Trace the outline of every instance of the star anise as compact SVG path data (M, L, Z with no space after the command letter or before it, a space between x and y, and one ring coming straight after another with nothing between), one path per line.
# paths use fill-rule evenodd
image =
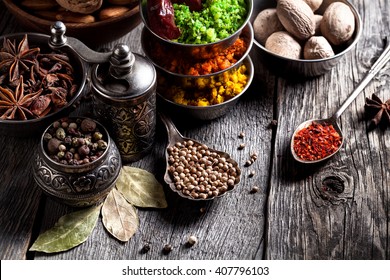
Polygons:
M10 83L18 80L20 76L24 71L28 71L31 65L35 64L37 56L41 49L37 48L30 49L28 44L27 33L17 47L15 42L16 41L12 42L8 39L4 39L3 43L3 47L0 52L0 73L3 81L8 73Z
M13 93L11 89L0 87L0 119L21 120L31 119L37 117L30 111L29 107L34 100L42 93L42 88L38 91L30 93L25 95L24 90L23 76L20 76L18 85Z
M372 117L372 123L376 126L381 122L386 125L390 125L390 99L385 102L381 102L383 101L375 94L372 94L372 98L366 98L365 108L369 116Z

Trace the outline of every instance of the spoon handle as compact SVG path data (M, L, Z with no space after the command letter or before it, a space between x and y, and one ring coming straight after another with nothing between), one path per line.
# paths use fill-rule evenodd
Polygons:
M184 138L183 137L177 129L170 118L163 113L162 112L158 112L158 114L160 118L164 124L167 130L168 138L168 142L172 144L173 143L180 141Z
M367 85L372 79L385 65L389 60L390 58L390 42L389 38L386 38L387 44L386 48L384 50L381 55L377 60L372 66L363 79L359 84L354 90L351 95L347 98L341 106L334 114L331 118L335 119L339 118L344 111L350 104L359 94Z

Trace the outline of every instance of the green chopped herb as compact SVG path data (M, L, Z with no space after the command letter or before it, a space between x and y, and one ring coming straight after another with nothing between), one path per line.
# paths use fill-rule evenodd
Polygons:
M246 0L207 0L203 4L202 11L193 11L191 12L188 6L184 4L173 4L175 16L175 22L181 31L181 35L177 40L179 43L194 44L202 44L215 42L223 39L229 36L238 30L243 24L248 14Z

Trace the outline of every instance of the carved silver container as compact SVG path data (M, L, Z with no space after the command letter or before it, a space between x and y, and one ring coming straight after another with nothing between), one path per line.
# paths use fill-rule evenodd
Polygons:
M121 168L121 157L118 149L106 130L101 124L97 123L99 129L107 139L107 148L101 156L96 160L87 164L77 165L68 165L59 163L51 159L44 149L44 136L49 128L45 130L40 141L37 154L33 163L33 176L36 183L45 193L60 202L75 207L83 207L92 205L103 201L115 184Z
M124 44L118 44L112 51L102 53L93 51L77 39L65 36L66 26L61 22L57 22L52 26L49 45L54 49L70 48L80 56L84 61L94 64L91 74L91 84L95 117L107 127L119 150L123 161L128 162L137 161L146 155L151 149L154 143L156 120L156 88L157 84L156 71L150 60L141 55L131 52L128 46Z
M108 127L111 134L117 145L122 157L122 161L129 162L137 161L146 155L151 149L154 143L156 120L156 72L153 65L147 59L140 55L131 53L126 45L118 45L114 50L109 62L97 65L93 69L91 75L94 109L94 113L98 120Z

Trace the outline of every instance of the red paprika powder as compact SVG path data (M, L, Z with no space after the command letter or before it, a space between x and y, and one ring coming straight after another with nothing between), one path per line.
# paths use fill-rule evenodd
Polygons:
M339 133L334 129L333 125L329 124L321 124L316 122L312 122L309 126L304 128L297 132L294 138L293 143L293 148L296 155L301 159L307 161L312 161L321 159L326 157L336 152L342 143L342 139Z

